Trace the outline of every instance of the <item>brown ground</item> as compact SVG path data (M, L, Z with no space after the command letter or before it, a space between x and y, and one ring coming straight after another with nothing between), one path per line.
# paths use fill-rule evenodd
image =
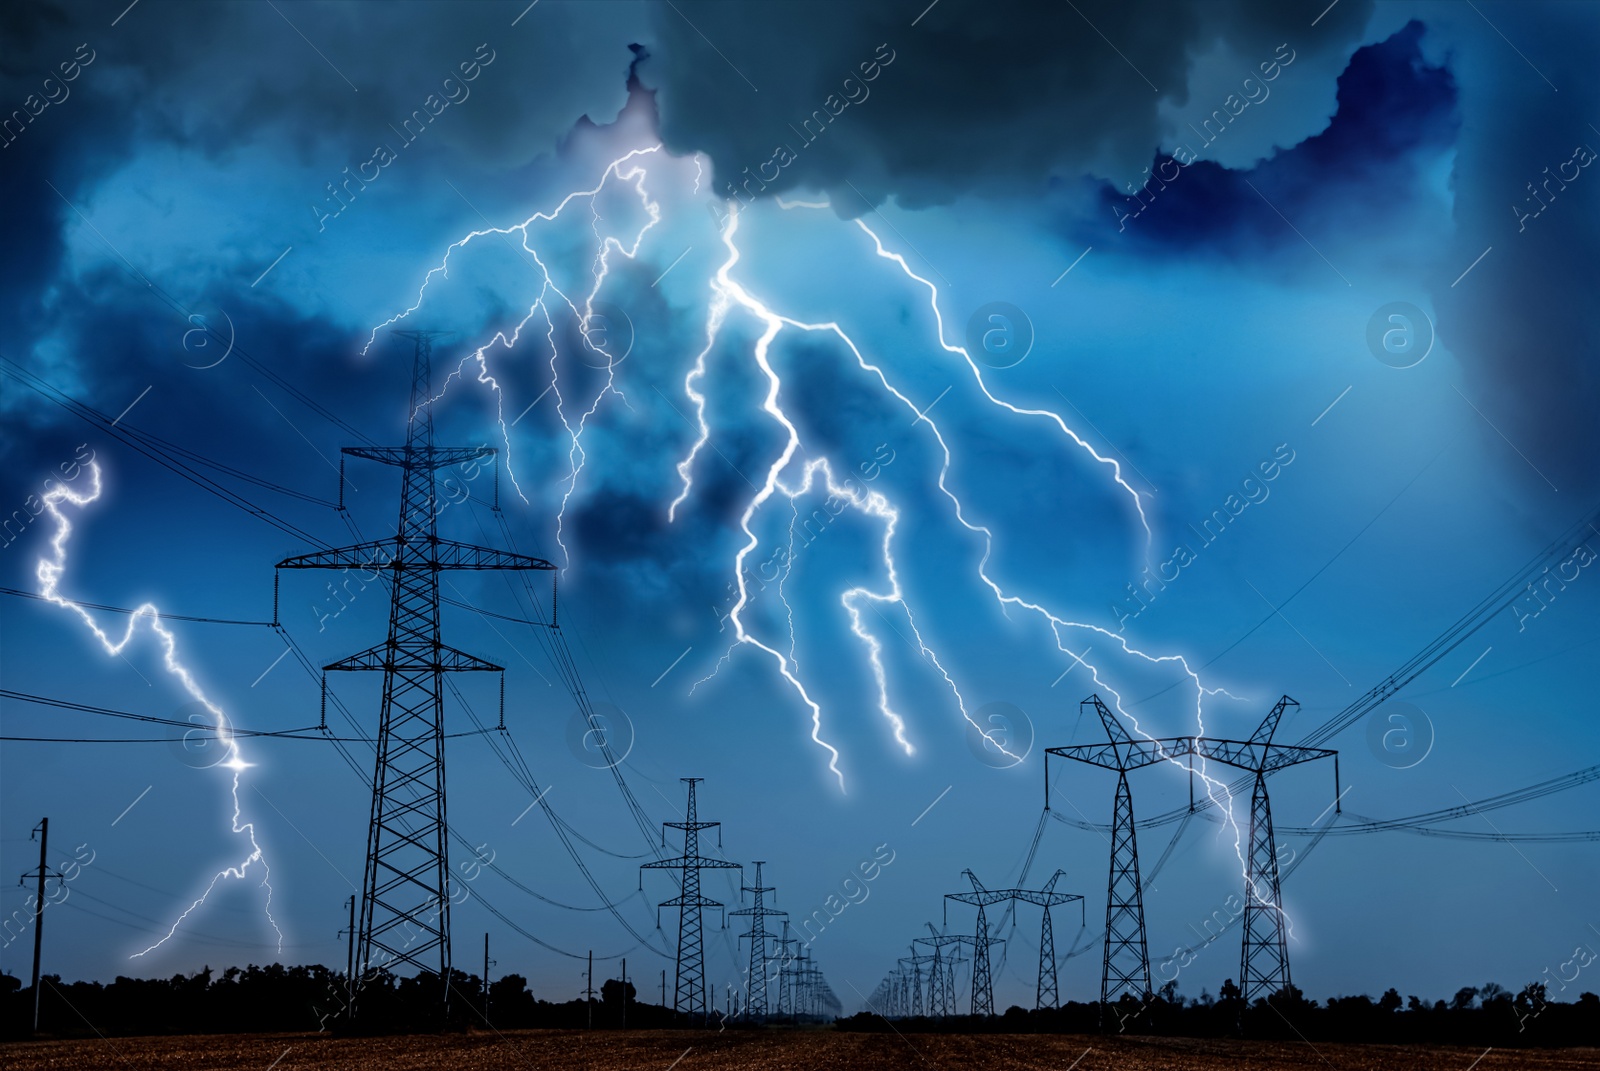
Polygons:
M652 1031L618 1033L538 1030L463 1035L341 1039L316 1034L157 1037L25 1042L0 1045L0 1065L8 1071L119 1071L241 1069L257 1071L494 1071L507 1067L559 1071L669 1071L830 1071L861 1068L912 1071L1030 1069L1060 1071L1231 1071L1236 1068L1335 1071L1564 1071L1600 1068L1600 1049L1529 1050L1438 1048L1355 1045L1057 1035L915 1035L840 1033L827 1030L707 1033Z

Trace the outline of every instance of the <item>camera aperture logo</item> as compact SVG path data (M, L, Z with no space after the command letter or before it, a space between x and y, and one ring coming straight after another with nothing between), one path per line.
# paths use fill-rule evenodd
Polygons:
M219 765L229 758L228 726L201 702L184 703L174 711L174 718L191 723L193 727L183 731L181 735L169 741L168 748L177 760L192 769L206 769Z
M1394 769L1401 770L1415 767L1428 757L1436 740L1432 721L1425 712L1410 703L1391 700L1373 711L1367 718L1367 738L1369 749L1380 762Z
M985 704L972 713L972 723L967 726L967 741L969 749L980 762L995 769L1006 769L1016 766L1026 759L1034 743L1035 734L1033 725L1028 715L1013 703L996 701Z
M566 728L566 738L569 750L579 762L593 769L600 770L613 768L627 759L635 743L635 730L630 717L620 708L608 703L593 703L588 717L582 710L575 710L569 719Z
M1413 304L1405 302L1392 302L1377 309L1369 320L1366 331L1366 341L1370 352L1383 363L1397 369L1411 368L1421 363L1431 352L1435 339L1435 331L1431 320L1424 311Z
M1035 340L1035 333L1030 318L1017 306L1004 302L990 302L977 309L969 319L966 334L967 349L974 359L996 369L1006 369L1020 364L1030 353Z

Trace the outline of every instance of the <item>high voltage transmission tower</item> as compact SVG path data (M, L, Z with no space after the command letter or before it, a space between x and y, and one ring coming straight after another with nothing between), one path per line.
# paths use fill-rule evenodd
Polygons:
M935 954L921 954L916 947L916 939L910 945L911 956L900 959L900 963L909 965L912 976L911 1003L909 1014L917 1016L934 1014L931 1007L934 976L939 967L939 955ZM928 984L925 991L923 980L923 965L929 966ZM928 993L928 1005L924 1004L924 991Z
M955 968L964 961L959 956L960 944L974 942L968 935L943 935L928 922L931 937L914 939L914 943L921 943L934 948L933 962L929 986L928 1011L929 1016L942 1017L956 1014L956 995ZM952 945L956 946L954 952L946 954L944 949Z
M832 989L826 982L821 971L806 951L802 950L794 957L792 970L791 997L793 1004L792 1014L797 1018L816 1018L821 1019L837 1016L841 1009L841 1005Z
M1336 812L1340 801L1337 751L1271 743L1284 712L1299 705L1284 695L1246 742L1200 736L1135 739L1095 694L1081 703L1081 707L1094 707L1107 733L1109 744L1046 748L1045 783L1046 811L1050 800L1048 756L1055 755L1119 772L1113 815L1101 1000L1104 1005L1127 995L1148 1002L1151 993L1133 809L1126 776L1129 771L1162 762L1189 758L1190 806L1193 811L1193 756L1250 771L1254 778L1246 875L1246 899L1240 985L1246 1003L1261 995L1270 995L1289 985L1290 977L1266 775L1279 769L1320 758L1334 758ZM1232 802L1228 788L1222 787L1226 800L1213 802Z
M776 955L779 961L778 979L779 985L778 1004L777 1011L779 1015L791 1016L796 1014L794 1004L792 982L794 974L794 956L789 952L790 947L799 944L799 939L789 937L790 923L786 916L783 923L782 936L775 941Z
M764 907L764 894L775 891L775 887L762 886L762 868L765 861L757 860L755 864L755 886L741 886L741 891L753 894L754 902L752 907L728 912L733 916L751 916L751 929L741 937L749 939L751 944L747 991L747 1015L753 1018L765 1018L768 1014L768 982L769 942L776 942L779 936L766 932L763 921L768 917L787 917L787 912Z
M924 1006L928 1015L939 1017L956 1014L955 966L965 961L958 958L961 944L979 948L979 938L965 934L947 935L928 923L930 936L913 938L911 957L903 957L896 962L900 965L879 983L868 1003L881 1006L885 1017L919 1013ZM920 981L920 965L925 962L930 964L925 1005L912 993L911 984ZM1001 938L985 938L982 943L986 953L989 946L1005 943ZM915 947L920 943L932 948L933 955L918 955ZM955 954L948 954L943 950L955 945ZM978 1005L974 996L974 1009Z
M1335 809L1339 806L1337 751L1271 743L1284 712L1300 704L1284 695L1247 741L1197 739L1197 752L1210 759L1254 774L1249 833L1240 976L1241 994L1247 1005L1259 995L1268 996L1290 986L1290 973L1286 942L1286 932L1266 775L1279 769L1322 758L1335 759Z
M675 1010L704 1018L709 1015L710 1007L705 978L702 921L702 909L708 907L723 908L721 902L700 895L700 869L742 869L741 864L702 856L699 852L699 832L720 827L720 822L700 822L697 817L696 785L702 778L688 777L679 779L688 784L687 805L684 822L662 822L663 827L683 830L685 842L684 854L678 857L641 864L641 869L681 870L680 895L658 904L658 926L660 907L679 907L680 916L673 1004Z
M1168 760L1187 738L1135 740L1095 694L1080 704L1080 710L1093 706L1108 735L1110 744L1047 749L1045 776L1045 808L1049 809L1048 755L1057 755L1118 772L1113 811L1106 916L1107 935L1103 957L1101 1001L1107 1004L1129 994L1137 1000L1147 1000L1152 992L1145 929L1134 814L1127 774L1133 770Z
M448 646L441 641L439 584L441 570L555 570L543 559L441 539L437 534L436 470L494 456L493 448L435 446L431 393L431 341L439 332L412 331L395 333L415 341L406 445L344 448L343 454L401 468L402 484L396 536L285 559L276 568L357 570L388 577L391 593L388 637L383 643L325 666L324 671L383 671L383 688L355 967L363 974L408 964L423 972L437 972L446 1005L451 964L442 675L447 672L505 672L499 665Z
M1057 973L1050 908L1075 901L1083 903L1083 896L1053 891L1057 881L1065 872L1058 869L1040 890L1018 889L1002 890L1015 901L1022 901L1044 908L1041 929L1039 970L1036 991L1036 1009L1054 1008L1059 1006ZM969 875L976 886L977 879Z
M1001 943L999 939L990 939L986 914L986 907L1011 899L1011 892L985 890L971 870L967 869L962 872L973 885L973 891L945 894L946 910L949 900L974 905L978 908L973 945L972 1015L994 1015L989 946L993 943Z

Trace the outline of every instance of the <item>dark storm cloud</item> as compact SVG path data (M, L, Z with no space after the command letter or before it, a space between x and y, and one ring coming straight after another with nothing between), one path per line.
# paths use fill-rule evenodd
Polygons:
M731 4L686 2L654 8L660 47L644 68L645 81L661 88L663 137L676 152L703 151L714 161L716 192L732 197L729 187L769 195L796 188L825 188L841 212L853 216L891 196L911 207L946 202L960 194L1037 194L1051 175L1134 173L1160 138L1159 103L1186 101L1190 60L1222 40L1250 56L1291 40L1303 54L1346 48L1365 23L1370 3L1340 3L1309 33L1312 6L1263 0L1178 3L1152 7L1121 3L940 5L911 25L922 5Z
M1471 76L1462 78L1464 123L1453 176L1457 238L1432 279L1441 340L1458 356L1467 373L1467 393L1516 450L1485 425L1484 435L1510 478L1544 502L1567 502L1562 513L1580 508L1570 499L1591 500L1600 480L1600 355L1595 296L1600 290L1600 166L1573 163L1600 150L1600 75L1592 46L1600 32L1600 12L1586 4L1517 9L1505 32L1514 34L1531 68L1488 27L1463 20L1463 29L1477 35L1470 55L1463 51Z
M372 145L432 99L454 99L450 123L439 123L408 153L418 162L384 181L395 192L433 180L431 165L441 159L478 174L509 176L536 157L554 152L585 115L609 122L627 100L631 6L543 5L514 26L512 5L471 4L344 5L217 5L145 1L121 16L87 4L17 4L0 8L0 119L6 122L0 143L0 282L8 297L0 311L0 352L111 414L155 376L164 385L144 419L181 420L185 439L230 423L214 392L229 376L242 388L238 361L207 379L181 367L188 312L225 303L240 345L274 364L311 396L340 398L354 424L379 417L371 391L358 391L344 362L353 346L332 323L236 285L240 241L285 228L281 212L242 202L224 228L236 241L213 250L195 235L186 274L143 276L148 251L124 238L119 252L84 211L119 168L175 148L225 163L242 151L262 153L269 162L259 178L270 186L276 161L300 183L307 164L333 178L371 156ZM9 428L0 443L6 493L31 485L23 474L44 466L83 435L72 419L8 379L0 380L0 406ZM232 431L279 420L248 392ZM69 267L67 237L76 231L87 250ZM307 187L308 205L324 191Z
M1352 220L1368 230L1389 225L1411 209L1421 169L1455 141L1457 84L1448 68L1428 65L1421 52L1424 24L1414 21L1385 41L1357 50L1338 80L1338 109L1323 131L1249 169L1233 169L1194 156L1211 140L1226 136L1233 109L1218 107L1214 124L1179 135L1175 158L1159 152L1150 164L1144 185L1130 192L1102 183L1097 193L1098 211L1081 236L1108 246L1131 245L1151 253L1236 255L1282 244L1287 233L1280 217L1263 205L1263 198L1307 232L1334 225L1348 231Z
M365 137L419 108L429 94L444 95L444 79L462 81L480 42L503 64L492 108L463 109L464 118L445 136L477 162L512 167L547 152L581 114L614 115L625 101L624 75L632 56L626 46L638 36L634 5L549 5L512 26L515 5L431 3L387 5L308 3L280 6L173 3L145 0L112 27L101 9L84 5L11 5L0 18L0 33L11 45L4 66L5 106L16 107L82 40L98 52L98 60L74 90L111 96L121 103L124 123L152 137L201 143L218 152L267 136L305 154L339 138ZM52 114L35 125L76 124L82 141L101 130ZM578 66L570 60L579 48L593 60ZM61 112L76 112L75 103L62 103ZM469 94L485 86L464 85Z

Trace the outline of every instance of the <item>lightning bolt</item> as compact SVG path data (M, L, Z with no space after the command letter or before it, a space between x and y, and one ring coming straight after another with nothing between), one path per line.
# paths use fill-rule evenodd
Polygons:
M943 455L937 485L960 525L983 543L975 573L1005 614L1022 610L1046 624L1058 649L1083 664L1118 712L1142 738L1154 739L1125 707L1120 693L1094 664L1070 650L1067 635L1088 631L1124 655L1156 668L1181 670L1193 686L1196 732L1204 735L1204 700L1220 694L1239 699L1221 687L1207 687L1182 655L1154 655L1133 646L1121 633L1050 610L1042 601L1009 591L988 570L995 551L995 535L987 525L973 521L947 479L955 458L943 432L835 322L808 323L778 313L732 277L742 255L734 240L739 227L739 208L732 205L720 237L728 255L712 278L704 341L684 377L683 390L694 410L695 439L676 467L681 487L667 507L669 524L692 493L694 468L712 433L706 417L708 362L730 314L737 310L754 317L762 329L752 348L753 361L768 384L761 410L784 430L785 443L739 518L744 539L732 563L738 598L728 615L736 637L706 679L715 675L739 646L748 644L767 656L810 713L811 739L828 754L827 765L844 789L839 750L823 737L823 710L801 676L796 652L795 617L783 581L776 594L787 615L788 653L755 636L743 618L753 598L746 579L751 555L762 543L753 526L765 503L780 495L790 501L789 554L782 581L792 569L795 522L801 497L822 492L881 525L880 559L886 584L879 590L857 585L838 596L853 634L863 645L876 688L878 712L891 728L896 744L908 755L915 752L904 719L893 706L881 641L867 624L866 607L881 615L891 607L905 620L919 654L934 667L949 688L964 720L1003 752L1011 755L972 715L956 681L923 636L903 588L892 550L900 512L882 493L861 491L839 481L826 458L807 459L799 430L779 403L783 382L769 359L772 343L784 329L831 334L848 349L858 365L930 429ZM441 262L426 273L413 305L372 330L364 354L380 331L418 311L436 275L448 276L450 256L479 238L517 234L540 275L541 287L524 317L509 334L502 331L466 355L446 379L439 396L475 362L477 381L496 394L498 421L514 488L527 501L512 469L502 387L490 369L490 350L514 350L527 323L542 316L558 415L569 437L568 472L557 517L557 541L567 562L571 557L563 538L564 515L586 462L582 434L609 393L628 403L616 383L615 358L589 333L595 303L617 255L634 260L647 233L661 220L660 207L645 188L646 168L635 160L661 150L659 145L630 151L609 164L593 186L568 193L554 209L535 213L517 225L472 231L447 247ZM1101 453L1056 411L1016 405L995 394L968 350L948 341L937 285L918 273L861 218L854 223L870 241L876 256L895 265L909 281L926 288L937 347L964 363L978 396L1012 417L1045 422L1108 473L1111 483L1125 495L1142 533L1146 561L1155 537L1140 493L1129 482L1118 459ZM596 244L588 293L579 303L562 291L532 242L531 227L553 221L575 201L588 200ZM606 359L606 378L592 398L570 407L560 388L552 294L576 317L586 346ZM612 178L632 185L649 218L629 243L601 233L597 198ZM1226 784L1208 775L1203 758L1198 770L1210 799L1227 817L1242 866L1242 838ZM782 209L830 207L824 202L780 202ZM703 176L702 162L694 155L694 191L698 192Z
M540 290L510 334L498 330L489 340L467 353L447 376L431 402L444 397L452 381L462 377L470 363L478 366L474 379L496 396L496 420L505 449L506 471L519 498L528 502L513 469L510 436L504 413L504 391L490 368L489 351L496 347L510 353L519 342L523 328L542 315L557 413L570 439L569 470L556 520L556 538L566 562L571 558L563 537L565 511L587 459L581 440L585 428L609 393L627 402L616 382L616 358L594 329L595 303L612 269L614 254L634 261L645 236L661 221L661 208L644 186L647 170L637 159L659 152L660 144L628 151L607 165L593 186L568 193L552 210L536 212L515 225L472 230L448 246L439 264L427 271L413 304L372 329L361 353L366 356L381 330L400 322L419 310L436 275L448 280L450 255L479 239L495 235L503 240L515 234L540 275ZM554 222L575 201L588 201L596 247L590 270L593 282L579 304L557 285L545 260L531 242L534 224ZM568 416L568 404L561 391L554 318L549 307L554 294L576 320L584 345L605 360L605 380L591 400L579 405L576 423ZM614 177L618 182L632 185L648 218L629 242L601 233L598 197ZM700 165L695 157L697 187Z
M753 347L753 358L769 384L762 408L787 433L784 448L768 468L764 484L746 506L739 524L746 538L732 565L739 596L728 616L736 631L729 652L742 643L753 646L773 659L781 675L811 712L812 740L829 753L828 767L844 789L838 749L821 737L822 709L799 677L794 659L793 609L779 591L790 621L790 655L786 655L750 633L741 614L751 600L746 578L748 556L761 544L751 525L764 503L779 493L794 503L814 489L818 472L829 496L847 503L856 511L884 522L880 554L890 589L882 593L858 586L841 593L840 603L850 619L852 632L864 643L878 692L878 710L891 727L896 742L908 755L914 753L903 718L891 705L880 640L866 627L861 604L894 605L903 613L919 653L936 668L954 696L964 720L1007 754L1012 754L972 718L959 687L923 637L901 585L892 545L899 514L882 493L861 491L837 480L826 457L802 463L797 484L785 483L782 476L802 450L800 432L778 403L783 382L770 362L770 345L784 328L833 334L848 346L865 368L875 371L836 322L806 323L774 312L731 276L742 255L734 240L739 226L739 211L733 208L721 238L729 254L714 276L706 343L685 379L685 390L696 409L698 436L678 468L684 487L669 508L669 519L692 490L692 464L710 437L704 414L705 396L694 385L706 375L706 360L732 306L737 305L758 319L765 328ZM726 653L711 672L714 676L728 657ZM792 561L793 526L790 522L790 548Z
M1048 623L1059 651L1071 655L1062 635L1064 629L1082 629L1110 641L1128 655L1154 665L1175 662L1194 685L1196 735L1205 736L1204 696L1221 694L1240 699L1224 688L1207 688L1182 655L1151 655L1130 645L1125 636L1092 623L1069 620L1052 613L1041 604L1006 592L985 570L994 550L994 535L987 527L967 521L961 503L945 482L952 460L951 450L935 424L924 415L939 443L944 461L938 480L939 490L951 501L957 521L970 531L983 534L984 554L978 565L977 574L1003 608L1014 606L1040 616ZM1054 411L1020 408L995 396L984 381L982 371L965 348L947 342L937 286L929 279L914 272L904 256L887 248L879 235L858 216L855 224L872 242L876 255L897 265L904 275L927 289L939 348L962 358L983 396L992 404L1015 414L1048 420L1095 461L1112 469L1114 481L1130 495L1144 531L1146 555L1153 543L1153 532L1137 491L1128 484L1117 461L1100 454ZM1224 782L1209 775L1203 755L1198 772L1211 802L1220 809L1233 833L1234 849L1250 891L1261 903L1279 907L1262 897L1250 878L1242 847L1242 833L1234 813L1232 793ZM1086 666L1097 686L1112 697L1115 710L1146 740L1155 739L1123 705L1120 692L1102 677L1097 667L1073 654ZM1166 760L1183 769L1176 757ZM899 396L884 380L887 389ZM916 408L901 396L915 413ZM809 204L794 207L820 207Z
M729 255L714 278L704 346L685 377L684 388L696 411L697 437L677 468L683 486L669 507L669 521L692 490L692 466L711 434L704 415L705 395L696 386L707 374L706 362L731 307L736 304L761 320L765 329L754 345L753 357L770 385L762 408L786 430L787 443L740 519L746 540L732 563L739 596L728 616L736 630L729 652L744 643L766 653L811 712L812 740L829 752L828 766L844 789L838 750L821 738L821 708L799 677L794 651L793 610L779 586L779 596L789 617L790 651L788 657L751 634L740 616L751 599L745 579L747 559L760 543L750 523L765 501L780 492L793 501L811 489L815 471L824 472L829 494L843 498L858 510L886 521L881 556L892 587L886 594L855 587L840 596L856 636L864 642L878 691L878 710L892 725L897 743L911 755L903 719L891 708L879 641L865 628L858 602L898 603L904 611L919 650L937 669L955 697L963 718L1004 753L1012 754L973 719L955 681L923 639L900 585L891 544L898 513L878 492L863 496L837 484L825 461L805 464L801 484L789 487L779 478L800 450L799 432L777 404L781 383L769 360L770 345L784 327L833 334L850 352L861 369L872 374L886 391L929 427L943 455L937 485L960 525L983 540L983 552L975 571L1004 612L1012 608L1028 611L1046 623L1059 650L1084 664L1098 687L1112 698L1114 708L1145 740L1155 739L1124 706L1120 691L1104 678L1098 666L1071 652L1064 635L1070 630L1090 631L1127 655L1153 666L1179 667L1194 685L1197 735L1205 735L1204 697L1221 694L1240 699L1222 687L1208 688L1182 655L1153 655L1131 645L1125 637L1096 624L1062 617L1037 601L1007 591L987 570L996 548L993 530L972 520L947 481L954 455L938 424L897 388L836 322L806 323L774 312L731 277L741 255L734 241L739 222L738 207L732 207L722 236ZM1154 535L1138 492L1128 483L1117 460L1100 453L1055 411L1019 407L994 395L967 349L947 342L937 286L913 270L902 255L891 250L863 220L854 222L871 239L876 255L897 265L904 275L927 289L939 348L962 359L984 399L1015 416L1046 420L1097 463L1110 469L1114 483L1128 495L1143 531L1147 557ZM1240 831L1227 784L1209 775L1203 757L1198 771L1210 800L1226 816L1233 833L1234 849L1253 897L1267 904L1249 880ZM779 203L782 208L826 208L826 203ZM729 657L726 653L707 677L716 674ZM790 548L792 565L793 527L791 521ZM1185 769L1175 757L1167 760Z
M258 862L262 869L261 886L266 889L265 915L277 936L277 951L282 952L283 935L271 913L270 869L256 837L254 823L241 821L240 784L241 774L252 765L245 760L237 738L232 734L226 713L208 698L178 657L176 636L163 625L159 610L151 603L142 604L130 616L123 638L114 641L85 608L59 593L59 582L66 569L66 546L73 527L58 506L64 501L80 509L97 500L101 492L101 473L98 463L90 462L87 467L92 475L92 491L80 495L64 484L44 494L44 506L58 526L51 543L52 557L39 559L36 571L42 597L76 614L110 655L121 655L133 638L140 621L147 621L151 632L158 637L167 671L177 678L185 691L208 710L216 721L216 736L226 749L227 758L218 764L231 770L232 832L246 837L251 850L237 865L217 871L201 894L178 917L162 938L129 958L139 958L160 947L173 936L186 918L203 904L218 882L226 878L244 879L249 868Z

